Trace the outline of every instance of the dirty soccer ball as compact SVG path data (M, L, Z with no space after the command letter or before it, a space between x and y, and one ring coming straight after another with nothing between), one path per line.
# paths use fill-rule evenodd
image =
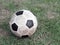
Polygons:
M28 37L26 36L30 37L32 35L33 35L37 28L37 21L36 16L33 15L32 12L31 12L28 10L20 10L18 11L13 14L11 19L9 23L10 24L10 28L13 34L14 34L19 37Z

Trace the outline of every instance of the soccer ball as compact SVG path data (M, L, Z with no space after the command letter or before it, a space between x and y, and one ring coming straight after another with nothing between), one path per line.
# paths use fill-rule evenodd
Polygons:
M15 35L20 37L29 36L33 35L37 28L37 24L38 26L37 21L36 15L35 17L32 12L28 10L20 10L18 11L17 11L13 14L11 19L9 23L10 24L10 28L13 34L15 34Z

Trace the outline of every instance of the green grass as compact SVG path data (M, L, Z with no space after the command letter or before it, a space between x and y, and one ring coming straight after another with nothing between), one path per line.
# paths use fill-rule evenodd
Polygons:
M37 17L38 21L38 26L37 30L33 36L30 37L32 38L19 38L13 35L11 31L10 30L8 22L9 22L10 18L10 17L5 18L1 24L0 23L0 28L4 29L2 30L5 31L9 34L6 34L6 36L0 36L0 45L60 45L60 0L20 0L22 1L16 0L18 1L14 0L0 0L0 4L1 2L0 6L1 5L3 5L3 9L9 10L10 11L10 15L9 16L13 14L13 12L17 11L15 10L27 9L33 12L33 14Z

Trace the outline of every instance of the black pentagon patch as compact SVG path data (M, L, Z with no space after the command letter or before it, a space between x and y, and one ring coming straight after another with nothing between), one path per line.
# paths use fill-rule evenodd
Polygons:
M23 13L23 11L19 11L15 14L18 16L18 15L22 15Z
M30 36L27 35L23 35L22 38L26 38Z
M30 28L34 25L32 20L27 20L27 23L26 24L28 28Z
M15 31L17 31L18 27L14 22L12 25L12 29Z

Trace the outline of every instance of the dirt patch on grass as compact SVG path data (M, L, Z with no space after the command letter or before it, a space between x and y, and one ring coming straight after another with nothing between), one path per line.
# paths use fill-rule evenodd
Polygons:
M5 9L1 9L0 12L0 21L1 23L4 19L9 17L9 11Z
M54 14L56 14L50 11L47 12L47 17L51 19L54 18Z
M3 36L7 36L8 34L8 32L0 28L0 36L2 37Z
M55 12L49 11L48 11L46 16L47 16L48 19L52 19L59 16L59 14Z
M10 11L4 8L6 7L1 3L0 6L0 23L4 21L5 19L9 18L10 14Z

